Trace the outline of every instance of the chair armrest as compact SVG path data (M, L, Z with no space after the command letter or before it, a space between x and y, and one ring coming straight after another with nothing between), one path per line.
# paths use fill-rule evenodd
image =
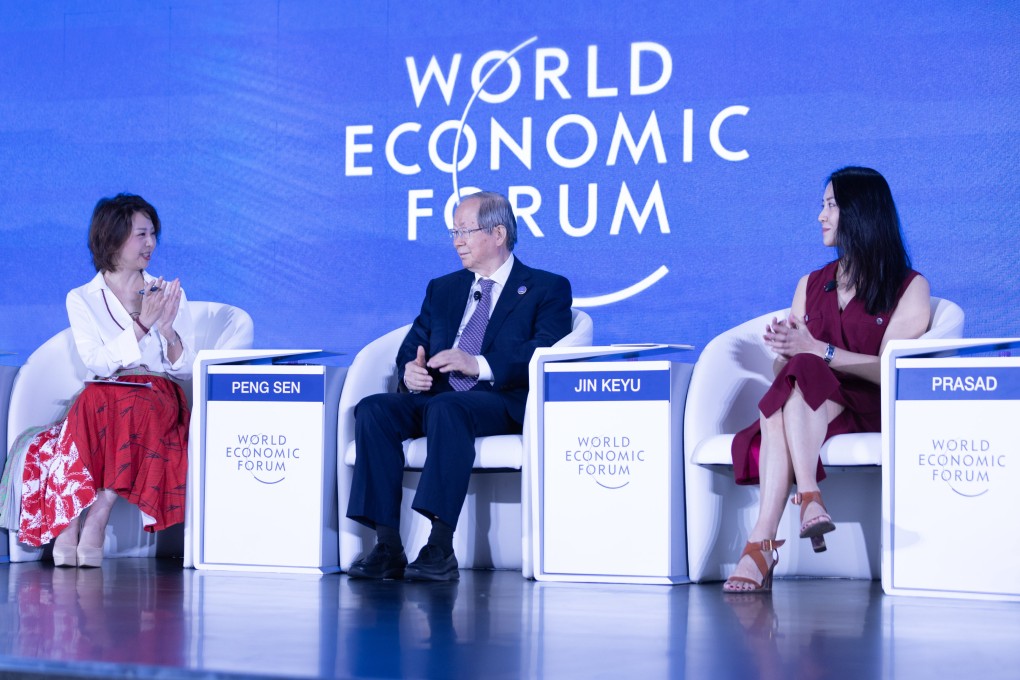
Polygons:
M372 394L395 391L397 378L395 362L397 352L410 327L409 324L392 331L366 345L356 356L348 370L339 404L337 441L340 464L348 446L354 439L354 410L361 399Z

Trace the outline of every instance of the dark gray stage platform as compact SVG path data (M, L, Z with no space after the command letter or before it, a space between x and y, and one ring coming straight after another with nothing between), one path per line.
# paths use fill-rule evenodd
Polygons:
M885 678L1017 678L1020 671L1020 604L885 597L876 582L832 580L779 580L772 598L724 597L717 584L667 587L534 583L513 572L463 571L461 583L440 585L351 581L345 576L293 576L181 570L179 562L158 560L110 560L99 570L55 569L50 563L0 564L0 677L227 678L237 677L342 678L434 677L439 678Z

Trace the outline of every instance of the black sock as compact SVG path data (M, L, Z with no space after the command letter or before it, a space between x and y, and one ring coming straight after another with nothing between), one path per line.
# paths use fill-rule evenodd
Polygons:
M398 529L381 525L376 525L377 543L389 546L399 552L403 549L402 543Z
M454 529L438 519L433 519L431 532L427 542L442 549L444 556L448 556L453 553L453 547L452 543L453 539Z

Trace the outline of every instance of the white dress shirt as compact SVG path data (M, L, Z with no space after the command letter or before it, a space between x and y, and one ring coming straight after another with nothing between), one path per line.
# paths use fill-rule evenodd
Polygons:
M185 294L182 289L179 310L172 326L180 338L182 352L175 363L167 359L167 341L154 325L140 341L136 337L134 320L106 283L102 273L98 273L90 282L69 292L66 301L69 320L79 356L93 376L108 377L120 369L143 368L153 372L166 373L181 380L190 378L195 357L195 333ZM143 271L146 287L156 278Z
M494 282L490 294L491 303L489 311L490 318L515 262L515 257L511 254L508 259L488 278ZM476 274L474 282L469 292L466 308L457 332L457 336L453 346L457 347L465 327L478 304L474 297L475 291L481 291L480 279L484 278ZM478 381L493 381L494 377L487 361L482 355L475 355L479 368Z

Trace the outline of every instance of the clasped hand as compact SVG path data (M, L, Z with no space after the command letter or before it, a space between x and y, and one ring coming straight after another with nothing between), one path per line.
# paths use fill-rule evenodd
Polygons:
M173 333L173 323L177 315L181 299L181 286L178 278L167 282L161 276L151 286L144 289L139 321L146 327L156 326L164 337L171 337ZM150 287L156 287L155 291L151 291Z
M763 337L765 344L781 357L788 359L797 354L804 353L820 354L824 351L825 345L813 337L802 319L791 314L786 320L779 320L775 316L767 326Z
M404 384L410 390L416 392L424 392L431 389L433 382L432 376L428 372L429 367L442 373L457 372L467 376L476 376L480 373L477 358L459 349L454 348L441 351L427 360L424 347L418 346L416 358L405 365Z

